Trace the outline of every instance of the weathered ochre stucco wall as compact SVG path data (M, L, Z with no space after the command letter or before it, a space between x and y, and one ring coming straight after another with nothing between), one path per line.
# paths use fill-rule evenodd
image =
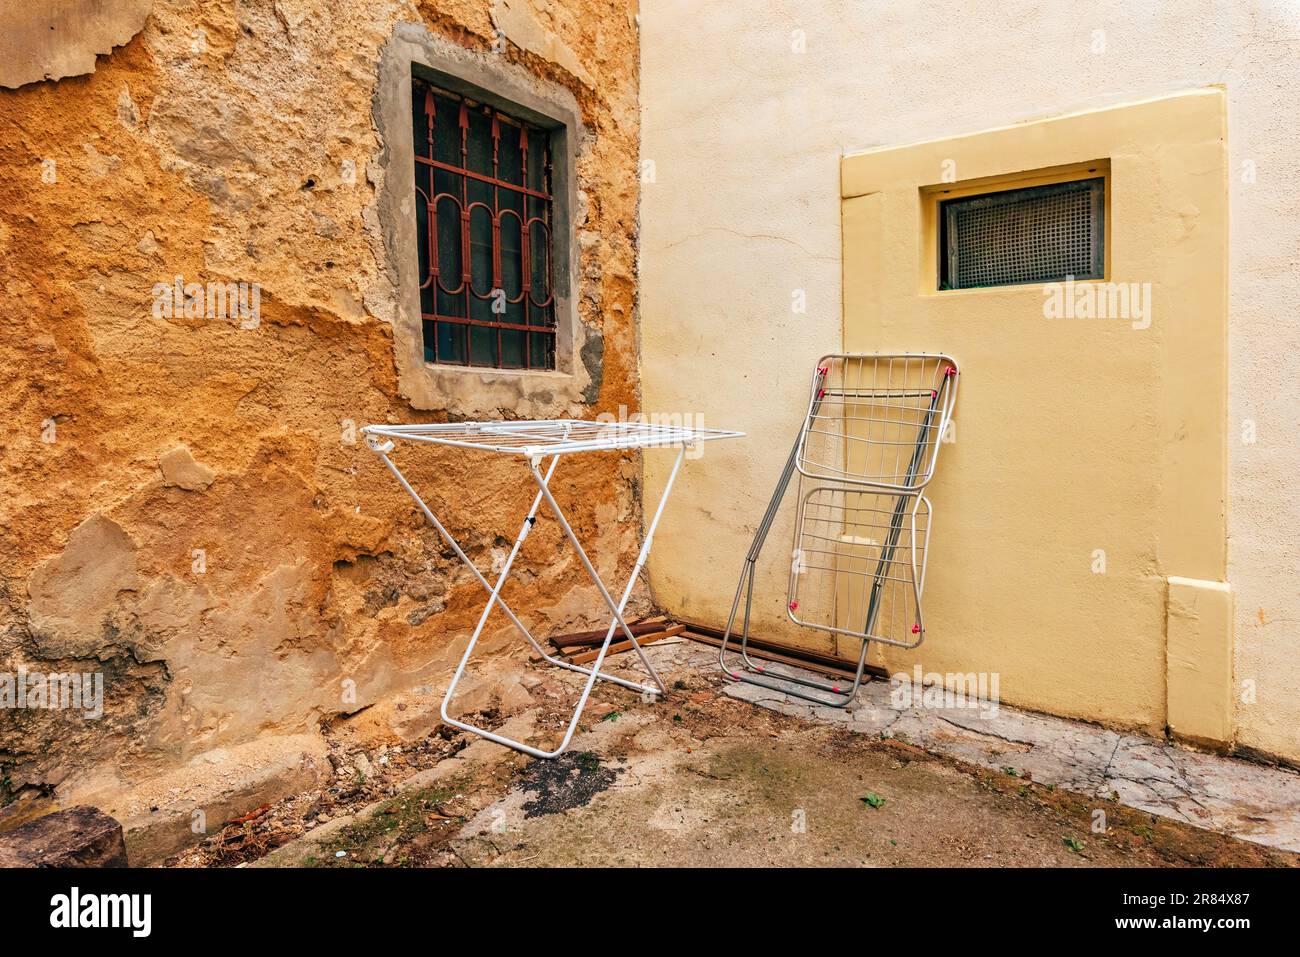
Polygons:
M1300 760L1300 502L1295 476L1300 473L1300 407L1292 398L1290 357L1300 346L1294 265L1300 255L1300 126L1294 122L1299 76L1300 11L1288 3L1061 3L1027 0L991 8L973 0L945 5L942 16L922 16L912 5L875 2L697 4L665 0L643 10L643 156L655 164L655 182L644 184L642 237L643 399L647 408L700 411L708 424L746 428L752 438L709 453L729 457L728 467L687 473L650 565L657 598L676 611L716 624L725 618L741 560L803 409L807 371L816 355L841 348L840 154L908 144L1219 84L1227 91L1228 243L1227 579L1234 595L1236 743ZM778 522L771 539L776 560L759 628L780 629L791 529ZM960 567L931 567L927 588L959 587L978 594L981 556ZM708 554L689 546L699 518L718 518ZM961 633L935 633L925 646L960 648ZM936 499L936 542L956 517ZM647 457L647 493L663 479L656 462ZM1049 692L1070 676L1051 673L1043 687ZM1085 684L1069 691L1071 702L1087 701ZM1070 636L1042 635L1044 650ZM958 405L958 441L969 439ZM807 312L792 311L801 290ZM968 659L967 671L988 666Z
M195 3L158 0L140 32L82 76L0 90L0 377L8 424L0 448L1 670L105 672L105 717L94 722L66 712L8 710L0 714L0 802L111 793L210 749L314 728L319 719L439 675L457 656L483 596L353 432L368 421L437 420L439 412L416 414L398 394L390 326L396 297L375 198L382 175L409 175L409 164L384 167L372 110L381 51L399 22L422 23L434 34L522 69L576 100L584 133L576 146L579 320L586 338L604 344L595 405L534 399L533 414L586 416L636 403L634 313L638 135L636 26L625 5L576 0L543 5L515 0L251 0ZM455 456L411 454L402 458L484 567L516 526L530 495L526 471ZM556 489L602 566L634 552L639 475L631 459L612 457L562 476ZM507 588L524 606L538 606L540 631L588 619L600 602L552 523L541 522L521 557L522 583ZM153 316L154 285L174 278L261 284L260 323Z

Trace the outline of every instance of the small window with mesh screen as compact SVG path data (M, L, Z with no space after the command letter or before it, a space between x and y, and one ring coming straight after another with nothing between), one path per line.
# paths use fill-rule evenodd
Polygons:
M942 201L939 207L939 288L947 290L1062 281L1068 279L1099 279L1104 277L1104 176L1047 185L1000 191Z

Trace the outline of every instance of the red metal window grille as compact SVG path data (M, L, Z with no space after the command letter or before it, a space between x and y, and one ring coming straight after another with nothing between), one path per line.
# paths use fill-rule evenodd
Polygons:
M490 107L415 79L413 93L416 200L424 354L426 362L496 368L555 369L556 331L552 252L553 197L550 132Z

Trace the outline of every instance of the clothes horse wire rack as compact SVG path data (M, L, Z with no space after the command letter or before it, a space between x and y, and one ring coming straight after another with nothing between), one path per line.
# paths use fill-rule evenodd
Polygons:
M934 474L941 444L947 440L958 390L957 361L942 353L834 354L818 361L805 417L744 561L719 652L719 664L728 678L780 691L821 705L848 707L862 682L870 641L912 649L925 638L922 598L932 512L924 491ZM794 545L786 595L786 614L795 625L860 642L855 675L849 688L771 670L748 655L757 565L766 540L796 474ZM739 632L739 669L727 660L743 595L744 609Z
M488 593L488 599L442 701L441 718L450 725L539 758L555 758L566 750L597 678L656 696L668 691L622 615L637 578L648 557L659 521L688 449L700 442L742 436L740 432L636 422L597 422L578 420L543 420L414 425L368 425L361 430L370 449L376 453L440 535ZM494 583L488 581L391 458L398 442L435 445L478 453L496 454L523 461L537 487L536 494ZM499 607L543 660L556 666L588 676L559 746L549 752L450 716L449 706L494 606ZM551 484L561 457L591 453L659 448L677 448L676 457L632 570L618 601L604 584L552 492ZM543 499L611 612L611 621L599 653L589 669L548 654L500 594L520 550L537 519ZM631 644L652 682L645 685L601 672L601 666L615 633L621 631Z

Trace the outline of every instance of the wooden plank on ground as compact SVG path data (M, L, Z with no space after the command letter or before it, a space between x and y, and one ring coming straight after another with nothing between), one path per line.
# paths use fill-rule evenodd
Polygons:
M598 646L603 643L608 630L607 626L601 629L555 636L548 639L554 646L561 649L578 646ZM629 628L634 636L639 638L643 635L654 633L668 627L666 619L662 617L647 619L640 619L629 623Z
M748 643L748 649L751 656L797 667L834 677L854 674L856 663L812 652L791 648L751 636ZM724 631L692 623L687 623L683 637L719 648ZM872 677L888 679L889 675L885 669L874 665L867 665L863 673ZM728 651L739 648L739 639L734 633L728 643Z
M669 628L642 636L637 636L637 643L643 646L658 641L681 634L686 630L684 625L676 625ZM584 664L595 660L600 655L600 649L596 648L570 657L566 660L574 664ZM632 642L626 641L611 644L608 649L607 656L633 650Z

